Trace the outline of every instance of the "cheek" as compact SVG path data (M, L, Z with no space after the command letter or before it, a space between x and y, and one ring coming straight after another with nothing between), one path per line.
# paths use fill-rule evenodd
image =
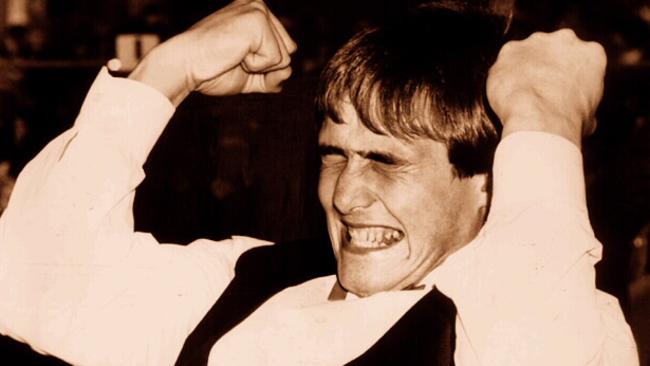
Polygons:
M474 227L473 223L474 217L473 212L472 193L452 184L445 189L432 193L420 202L419 215L415 212L411 213L415 219L413 227L421 244L417 250L422 253L441 252L447 252L469 241L472 237L470 228Z
M332 199L337 177L331 170L321 169L320 178L319 176L318 194L321 205L326 211L330 210L332 206Z
M336 184L337 177L331 174L327 174L321 171L318 188L318 192L319 200L324 211L325 211L328 230L333 251L338 262L340 257L339 249L340 247L339 238L336 234L338 230L337 228L336 221L337 221L335 211L333 207L333 195Z
M411 187L410 191L402 190L398 206L394 206L397 215L406 229L410 240L411 250L415 253L427 253L438 250L447 241L447 237L457 223L453 222L459 218L454 214L455 208L458 203L454 194L450 192L449 187L441 184L431 184L426 186Z

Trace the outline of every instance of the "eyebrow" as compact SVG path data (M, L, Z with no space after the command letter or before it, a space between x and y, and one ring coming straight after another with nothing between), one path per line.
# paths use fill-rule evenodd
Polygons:
M396 155L383 151L354 151L362 157L366 159L372 160L380 163L394 165L402 165L407 164L405 160L396 156ZM330 155L337 155L348 156L343 149L337 146L326 144L320 144L319 147L319 152L321 156Z
M321 156L330 155L341 155L345 156L344 150L340 148L332 145L324 144L319 144L319 153Z

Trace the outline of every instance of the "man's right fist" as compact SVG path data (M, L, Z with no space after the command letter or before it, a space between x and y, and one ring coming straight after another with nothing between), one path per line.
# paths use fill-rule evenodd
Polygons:
M553 33L536 33L522 41L515 41L505 44L490 72L487 83L487 94L490 105L504 124L504 135L519 130L538 130L557 134L567 138L580 146L582 136L589 134L596 128L594 114L602 96L606 63L606 56L602 47L598 43L581 41L572 30L564 29Z
M290 56L296 49L296 45L277 18L273 15L262 0L237 0L229 5L203 19L185 32L170 39L153 50L132 73L130 78L142 81L158 89L177 105L191 92L196 90L209 95L224 95L255 92L276 92L280 90L281 83L291 75Z

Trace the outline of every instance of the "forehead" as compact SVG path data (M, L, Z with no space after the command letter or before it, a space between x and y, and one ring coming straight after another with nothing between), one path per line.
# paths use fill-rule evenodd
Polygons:
M334 145L338 147L354 150L363 149L373 145L378 145L393 148L391 149L399 150L408 144L406 142L391 136L387 135L378 134L371 131L362 123L354 107L348 102L342 102L341 106L339 110L340 123L334 122L331 118L327 117L323 123L319 135L319 143L322 144Z
M442 143L426 138L415 138L411 140L403 139L388 135L377 134L371 131L363 124L351 103L342 101L339 111L339 116L342 123L337 123L328 118L323 122L319 135L319 144L337 147L350 152L364 152L371 151L388 152L399 155L405 158L442 160L448 162L446 146Z

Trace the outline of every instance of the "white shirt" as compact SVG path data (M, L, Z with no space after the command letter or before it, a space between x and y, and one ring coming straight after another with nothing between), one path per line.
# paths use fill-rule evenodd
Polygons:
M9 205L0 220L0 332L27 343L40 352L53 354L71 363L89 365L166 365L174 362L186 338L231 281L236 260L246 249L271 243L238 236L220 243L201 239L187 246L161 245L149 234L134 232L132 208L135 189L144 177L142 164L174 111L167 98L142 83L112 77L103 68L88 95L74 127L52 141L20 174ZM457 365L638 365L634 341L616 299L595 289L593 264L599 260L601 249L588 223L579 149L563 138L543 133L515 133L502 141L495 156L493 205L485 226L471 243L449 257L425 279L426 289L385 293L342 301L327 301L336 277L318 278L280 292L215 344L210 355L210 364L243 365L340 365L363 353L434 285L453 300L458 310L456 360Z

